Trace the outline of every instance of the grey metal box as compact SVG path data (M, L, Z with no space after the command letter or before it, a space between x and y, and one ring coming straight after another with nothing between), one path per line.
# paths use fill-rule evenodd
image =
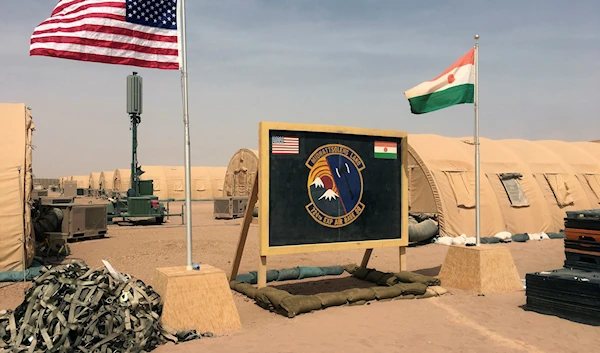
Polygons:
M220 197L214 199L214 218L219 219L231 219L243 217L245 212L248 201L248 196L229 196L227 197Z

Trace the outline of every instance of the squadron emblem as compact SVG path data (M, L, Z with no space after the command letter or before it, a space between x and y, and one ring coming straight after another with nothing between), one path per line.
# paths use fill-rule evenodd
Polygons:
M338 228L346 226L355 221L363 212L365 205L361 202L363 191L363 180L361 172L365 167L364 163L360 156L350 148L341 144L327 144L316 149L307 160L306 165L310 170L307 185L310 202L305 208L316 222L324 226L332 228Z

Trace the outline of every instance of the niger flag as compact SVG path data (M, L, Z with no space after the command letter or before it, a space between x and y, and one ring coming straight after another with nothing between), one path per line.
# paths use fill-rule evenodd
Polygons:
M427 113L448 107L454 105L474 102L474 86L475 80L474 47L470 51L458 60L441 74L432 80L426 81L406 91L405 94L409 101L412 113L417 114Z

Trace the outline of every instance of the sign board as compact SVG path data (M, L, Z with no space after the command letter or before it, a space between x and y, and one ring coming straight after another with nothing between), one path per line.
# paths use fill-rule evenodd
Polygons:
M261 122L259 126L259 231L261 256L298 253L388 247L404 247L408 245L408 228L407 133L400 131L285 123Z

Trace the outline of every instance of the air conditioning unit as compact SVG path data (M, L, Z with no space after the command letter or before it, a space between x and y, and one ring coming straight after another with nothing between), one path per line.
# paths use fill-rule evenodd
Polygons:
M46 204L42 207L52 207L60 210L62 214L62 223L52 232L45 232L49 235L66 237L69 241L93 238L99 238L104 237L107 232L107 204L87 204L65 203L53 203L51 204Z
M231 219L243 217L245 212L248 201L248 196L231 196L227 197L220 197L214 199L214 218L219 219Z

